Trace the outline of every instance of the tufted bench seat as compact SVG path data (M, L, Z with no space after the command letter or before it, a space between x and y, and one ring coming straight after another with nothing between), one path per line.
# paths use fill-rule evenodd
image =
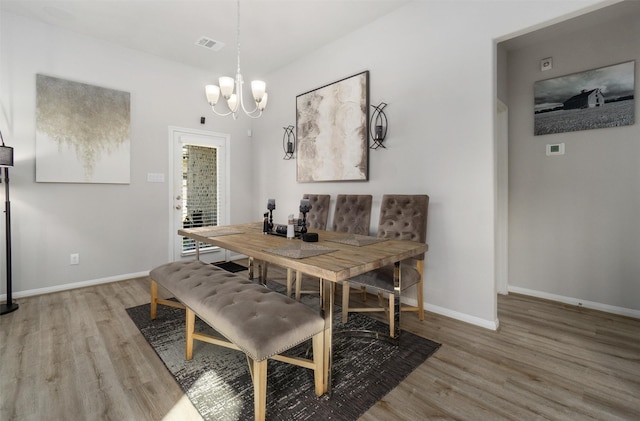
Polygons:
M186 309L186 360L192 359L194 339L243 351L247 356L254 386L255 420L265 420L266 406L267 362L269 358L313 369L316 395L320 396L323 392L323 367L324 319L314 310L290 298L209 264L197 260L168 263L150 271L151 285L151 318L155 320L158 303ZM312 338L313 348L313 360L286 356L278 354ZM223 338L203 334L194 331L196 315L219 333ZM158 298L158 285L167 289L181 304Z

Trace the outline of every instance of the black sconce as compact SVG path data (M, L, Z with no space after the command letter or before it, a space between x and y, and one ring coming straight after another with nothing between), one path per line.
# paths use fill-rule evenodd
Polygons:
M386 148L382 143L386 136L388 127L388 123L386 115L383 110L388 104L381 102L378 106L373 105L371 107L375 110L371 116L370 125L370 133L373 143L370 147L372 149L377 149L380 147Z
M294 157L296 138L295 140L295 135L293 131L294 126L290 126L286 127L283 127L284 131L283 140L283 149L285 153L283 160L289 160Z

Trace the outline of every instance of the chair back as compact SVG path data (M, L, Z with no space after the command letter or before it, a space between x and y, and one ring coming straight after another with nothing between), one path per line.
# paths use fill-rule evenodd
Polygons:
M427 231L427 220L429 199L429 195L383 195L380 210L380 216L377 236L380 238L386 238L400 240L407 240L425 243Z
M337 195L332 227L333 231L364 235L369 235L372 201L372 195Z
M329 211L330 195L303 194L303 199L308 199L310 203L311 207L306 216L307 227L312 229L325 230L327 225ZM301 214L299 218L303 218Z

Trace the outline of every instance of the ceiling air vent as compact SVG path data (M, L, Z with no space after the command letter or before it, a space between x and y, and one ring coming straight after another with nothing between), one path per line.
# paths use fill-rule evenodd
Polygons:
M224 47L224 43L212 39L204 36L197 40L195 44L202 47L215 51L218 51Z

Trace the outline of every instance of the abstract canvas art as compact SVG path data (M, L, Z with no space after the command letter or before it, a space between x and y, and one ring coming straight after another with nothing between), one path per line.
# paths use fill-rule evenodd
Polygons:
M297 166L297 182L348 181L367 181L369 153L368 143L369 99L369 72L366 71L297 96L296 101L296 123L298 147Z
M130 93L61 79L39 74L36 77L36 181L41 182L130 184Z

